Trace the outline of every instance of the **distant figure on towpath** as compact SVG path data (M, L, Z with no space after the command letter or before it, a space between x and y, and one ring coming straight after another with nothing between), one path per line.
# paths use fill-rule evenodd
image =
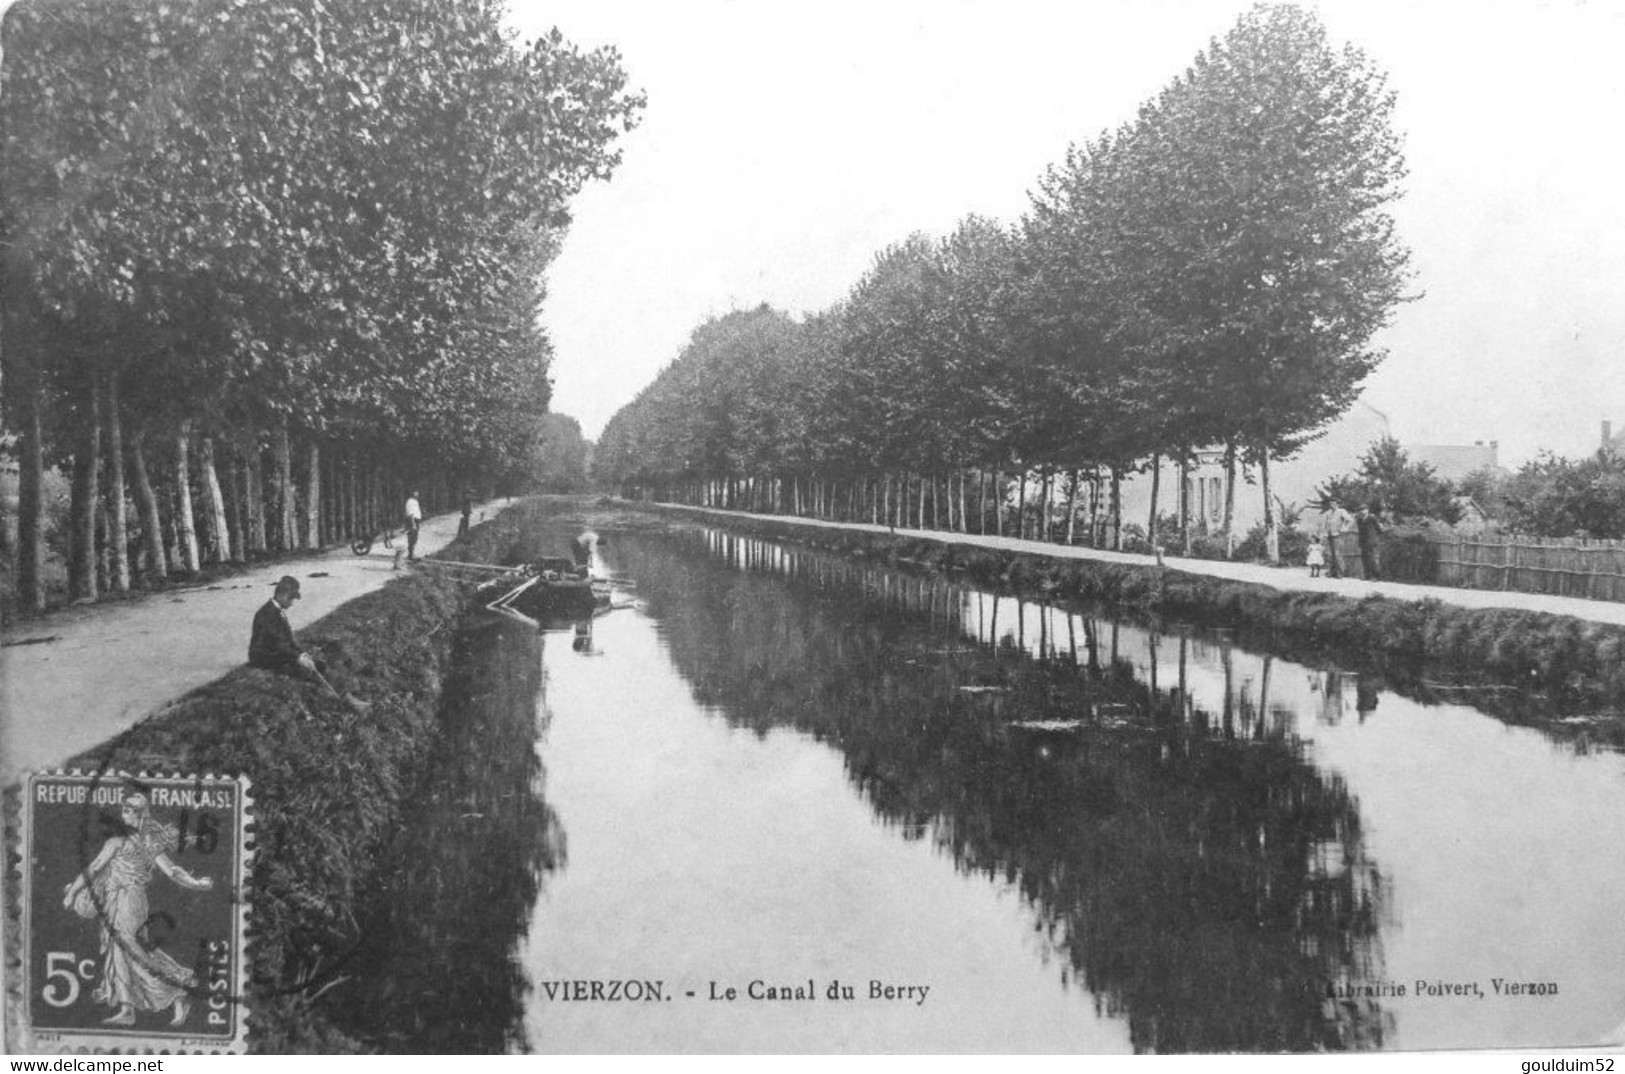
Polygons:
M357 712L371 707L351 696L341 695L325 676L314 658L299 646L285 612L300 596L300 582L292 576L283 576L276 584L272 598L257 611L253 621L248 660L251 666L301 677L317 683L330 696L343 702Z
M416 560L415 550L419 534L420 524L423 517L417 490L412 490L407 497L404 508L404 522L407 538L407 560Z
M1380 578L1381 565L1380 558L1380 537L1382 529L1379 519L1382 506L1378 505L1374 511L1371 507L1362 507L1355 519L1356 532L1364 576L1368 580L1376 580Z
M600 537L589 528L571 540L571 547L572 555L577 566L591 567L596 548L601 541Z

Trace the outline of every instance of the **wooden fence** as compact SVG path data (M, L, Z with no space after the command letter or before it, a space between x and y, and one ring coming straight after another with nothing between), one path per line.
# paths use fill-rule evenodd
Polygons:
M1625 601L1625 541L1560 539L1483 535L1385 534L1380 541L1378 572L1385 580L1558 595L1598 600ZM1334 535L1331 546L1337 572L1348 577L1365 577L1355 533Z

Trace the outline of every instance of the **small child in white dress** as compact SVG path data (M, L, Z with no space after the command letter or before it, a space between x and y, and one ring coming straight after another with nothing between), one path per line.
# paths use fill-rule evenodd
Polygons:
M1310 568L1311 577L1316 578L1321 577L1321 572L1325 564L1325 555L1324 546L1319 538L1315 537L1311 541L1307 551L1306 564Z

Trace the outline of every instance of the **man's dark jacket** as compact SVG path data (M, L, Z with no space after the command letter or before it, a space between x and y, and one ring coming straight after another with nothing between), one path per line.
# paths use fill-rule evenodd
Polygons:
M248 661L251 666L265 669L286 671L296 666L302 651L298 645L283 610L271 599L256 612L253 622Z

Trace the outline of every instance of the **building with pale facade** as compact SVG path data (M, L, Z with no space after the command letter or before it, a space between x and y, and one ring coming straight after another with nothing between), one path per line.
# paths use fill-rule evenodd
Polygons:
M1341 418L1328 425L1324 433L1300 449L1292 458L1271 462L1271 495L1290 508L1305 508L1305 520L1318 513L1306 508L1315 499L1316 488L1332 477L1353 472L1373 443L1391 434L1388 416L1359 400ZM1203 450L1188 474L1189 508L1195 528L1217 533L1223 528L1226 479L1222 450ZM1238 539L1265 517L1262 491L1254 468L1243 468L1238 461L1233 530ZM1123 522L1145 527L1149 519L1152 479L1149 471L1124 480L1122 494ZM1158 514L1176 516L1178 511L1179 467L1164 462L1159 483Z

